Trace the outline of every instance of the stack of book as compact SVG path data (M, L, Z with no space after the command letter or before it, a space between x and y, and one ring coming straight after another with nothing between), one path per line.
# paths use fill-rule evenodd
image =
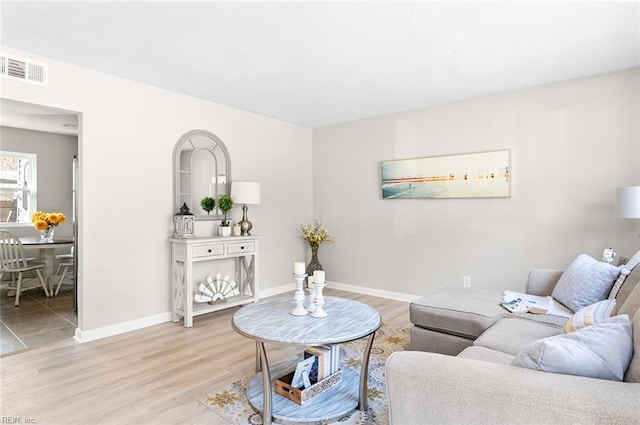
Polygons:
M334 344L330 345L324 345L309 347L306 348L303 354L304 359L311 357L315 357L314 362L309 374L309 378L311 382L318 382L328 377L336 372L340 369L340 362L339 358L340 348L340 344Z
M287 374L275 380L275 392L296 403L302 405L335 386L342 381L343 372L340 368L340 362L339 358L340 344L334 344L332 345L326 345L307 347L303 354L304 359L297 363L295 371Z

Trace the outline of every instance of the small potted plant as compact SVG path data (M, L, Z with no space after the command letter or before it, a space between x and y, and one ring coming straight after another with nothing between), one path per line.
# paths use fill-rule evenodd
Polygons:
M209 196L205 197L201 200L200 204L203 209L203 210L207 212L207 216L214 209L215 205L215 199Z
M231 232L230 222L227 217L228 212L233 208L233 202L232 198L228 195L222 195L218 200L218 206L219 210L223 213L224 217L220 224L219 231L219 236L230 236Z

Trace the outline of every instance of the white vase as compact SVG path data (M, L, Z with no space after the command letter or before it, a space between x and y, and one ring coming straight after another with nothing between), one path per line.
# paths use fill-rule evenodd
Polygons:
M220 226L219 229L219 236L230 236L231 234L231 227L229 226Z

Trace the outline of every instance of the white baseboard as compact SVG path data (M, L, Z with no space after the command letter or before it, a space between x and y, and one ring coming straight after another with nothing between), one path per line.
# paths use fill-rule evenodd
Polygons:
M155 325L167 322L171 320L171 312L167 312L151 316L145 317L138 319L84 331L76 328L74 339L75 340L80 343L84 343L136 330Z
M171 321L171 313L167 312L151 316L145 317L138 319L84 331L76 328L74 340L80 343L84 343L116 335ZM412 302L421 296L400 293L335 282L328 282L328 285L332 288L357 293L406 302ZM292 292L295 287L295 282L285 284L259 291L259 299L281 294L287 292Z
M337 282L328 282L328 285L332 288L367 295L390 299L399 301L410 302L414 301L422 297L422 296L401 293L359 286L355 285L345 284Z
M285 284L275 287L264 290L260 290L259 294L259 298L262 299L268 297L278 295L286 292L295 291L295 282Z
M374 296L384 298L407 302L411 302L417 299L421 298L421 296L376 289L330 281L326 281L329 287L350 292ZM281 285L277 287L268 289L263 291L260 291L259 296L261 299L267 297L277 295L286 292L295 291L295 282Z

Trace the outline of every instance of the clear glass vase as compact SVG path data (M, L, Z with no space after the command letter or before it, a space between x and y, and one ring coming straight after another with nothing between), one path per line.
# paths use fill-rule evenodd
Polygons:
M44 230L39 231L42 243L43 242L52 242L53 240L55 227L53 226L49 226Z

